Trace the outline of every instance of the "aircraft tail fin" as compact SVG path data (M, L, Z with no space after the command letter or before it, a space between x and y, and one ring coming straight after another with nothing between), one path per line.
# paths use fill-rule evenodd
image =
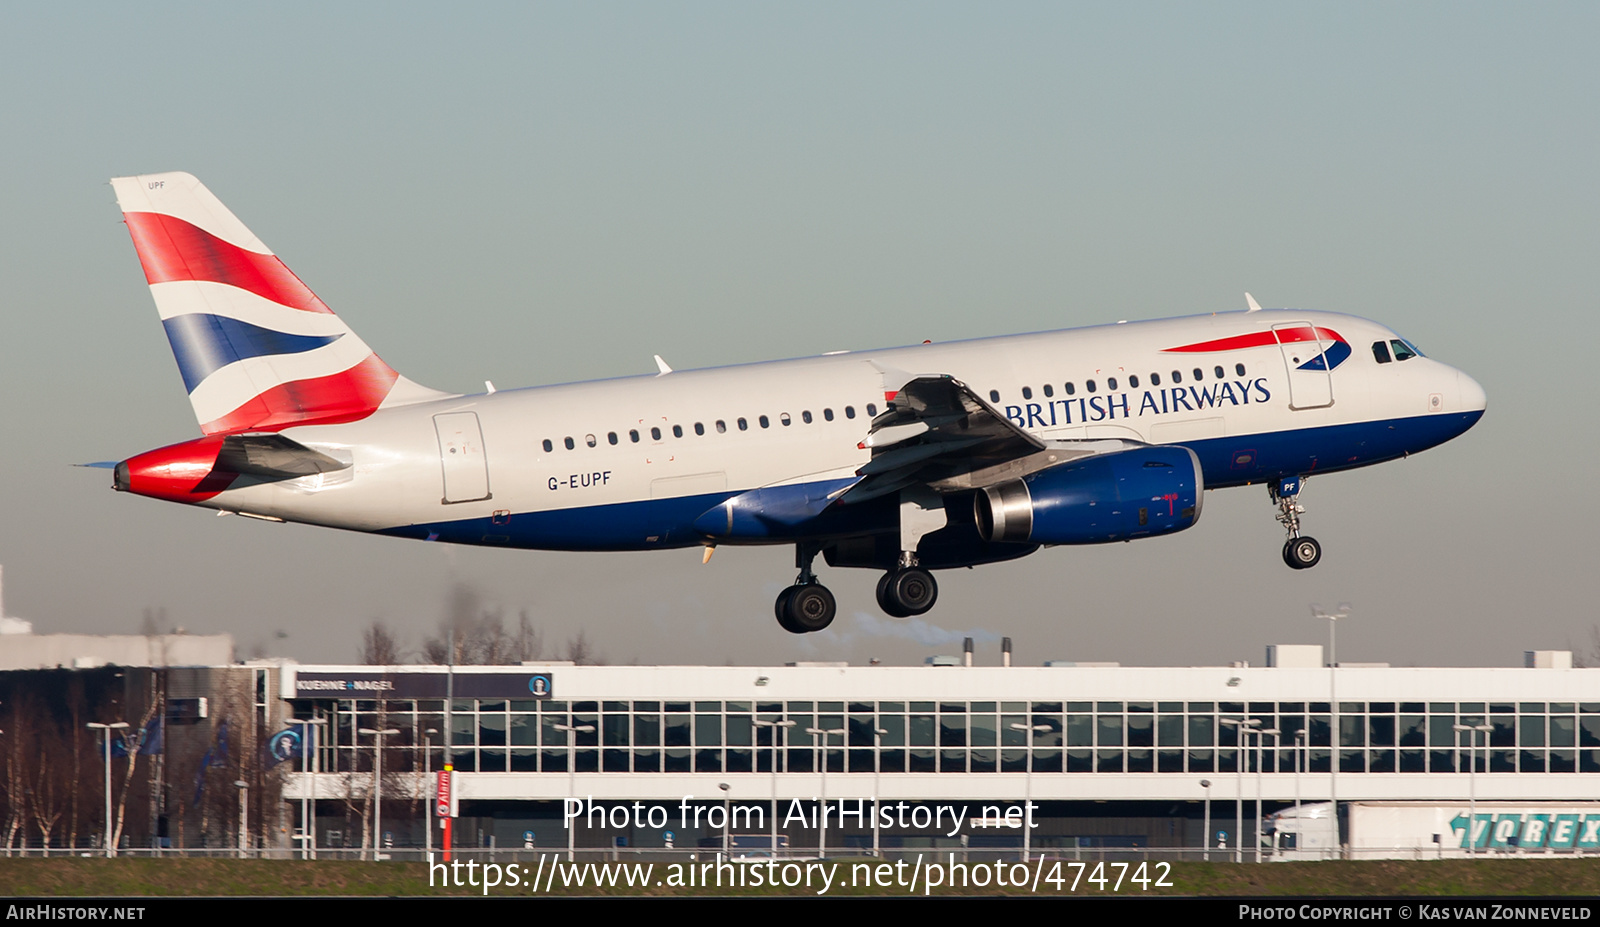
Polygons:
M448 396L413 383L390 368L197 179L182 172L113 178L112 183L201 429L206 435L278 430L296 425L347 422L364 418L381 407Z

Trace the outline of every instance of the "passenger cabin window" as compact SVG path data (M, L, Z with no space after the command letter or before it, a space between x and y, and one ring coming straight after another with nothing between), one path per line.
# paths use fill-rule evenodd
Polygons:
M1151 385L1155 386L1159 386L1161 382L1161 379L1158 373L1152 373L1150 376Z
M803 410L802 415L802 421L807 424L813 423L813 418L812 413L808 410Z
M1053 384L1045 384L1042 389L1045 397L1049 398L1053 396Z
M834 411L830 408L825 408L823 412L824 420L830 422L834 420Z
M613 432L608 432L608 443L613 446L618 444L619 440L617 433Z
M1223 379L1225 376L1225 372L1222 366L1219 365L1214 367L1214 374L1217 379Z
M705 433L705 426L699 422L694 423L694 431L697 436L703 436Z
M1386 364L1392 361L1386 342L1381 340L1372 343L1372 349L1376 362L1380 364Z
M1241 363L1235 365L1236 376L1237 375L1242 377L1246 375L1246 367Z
M866 407L866 411L869 417L874 417L878 414L876 404L874 403L868 403Z
M553 452L553 442L549 439L544 439L542 443L543 449L546 452Z
M1171 372L1172 383L1181 383L1182 379L1181 372L1177 370Z
M989 394L991 402L999 403L1000 399L1000 395L998 390L991 390Z
M593 434L588 434L585 438L585 442L587 446L592 448L597 446L598 442L596 436Z
M640 440L640 433L636 430L631 430L628 432L631 443L638 443Z
M1203 381L1203 370L1200 368L1196 368L1192 370L1194 381Z
M1024 400L1031 400L1032 396L1032 392L1031 387L1024 386L1021 391L1022 396Z
M650 431L652 439L656 441L660 441L662 437L662 434L659 427L652 427Z
M1086 381L1086 390L1090 393L1094 393L1097 389L1095 380L1090 379Z
M1118 386L1117 380L1114 376L1107 379L1107 386L1108 390L1116 390Z
M726 425L724 420L716 420L715 425L716 431L721 434L726 432Z
M1129 380L1130 388L1137 389L1139 386L1139 378L1135 375L1130 375Z
M844 411L847 419L855 419L856 414L853 406L846 406Z
M1064 383L1064 390L1067 396L1075 395L1075 385L1071 382Z
M758 418L759 426L764 429L770 427L770 421L767 415L761 415Z
M737 420L737 425L740 431L748 430L748 424L745 418L742 417Z
M675 438L679 438L683 437L683 429L681 425L673 425L672 430Z
M564 445L566 449L570 450L574 449L575 445L574 439L569 436L564 439Z
M1396 339L1390 342L1393 349L1394 359L1397 361L1403 361L1418 355L1419 352L1415 351L1406 341Z
M791 425L792 421L789 413L785 412L780 414L780 422L785 428Z

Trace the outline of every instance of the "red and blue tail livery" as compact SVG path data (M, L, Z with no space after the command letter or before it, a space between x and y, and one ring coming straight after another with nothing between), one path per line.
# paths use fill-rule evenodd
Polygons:
M401 379L213 195L190 174L172 173L113 179L112 183L201 429L206 435L279 430L293 425L355 421L372 415L394 394Z
M1296 570L1317 565L1322 545L1301 531L1307 479L1406 457L1464 434L1484 415L1486 394L1469 375L1422 354L1383 324L1351 315L1258 307L1230 312L694 370L674 370L660 359L638 377L461 395L426 390L391 369L205 187L187 173L116 178L116 193L203 436L129 457L115 466L114 489L270 521L293 521L434 542L573 551L681 549L793 544L799 573L773 604L778 624L794 634L825 629L838 609L816 566L881 570L876 603L890 617L927 613L938 595L934 572L1020 558L1045 548L1159 538L1195 526L1207 491L1264 482L1283 529L1282 560Z

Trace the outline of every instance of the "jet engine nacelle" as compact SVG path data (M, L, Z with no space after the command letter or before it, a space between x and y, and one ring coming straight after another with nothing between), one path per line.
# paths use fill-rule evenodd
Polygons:
M986 541L1056 545L1102 543L1171 533L1190 527L1197 521L1202 507L1203 478L1199 460L1190 449L1180 446L1158 446L1082 458L981 490L975 497L975 516L979 533Z

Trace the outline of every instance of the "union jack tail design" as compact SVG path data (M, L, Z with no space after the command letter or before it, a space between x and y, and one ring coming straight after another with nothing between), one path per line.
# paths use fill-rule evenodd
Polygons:
M280 430L295 425L348 422L367 417L380 407L446 396L412 383L387 365L204 186L187 172L113 178L112 183L202 431L208 435Z

